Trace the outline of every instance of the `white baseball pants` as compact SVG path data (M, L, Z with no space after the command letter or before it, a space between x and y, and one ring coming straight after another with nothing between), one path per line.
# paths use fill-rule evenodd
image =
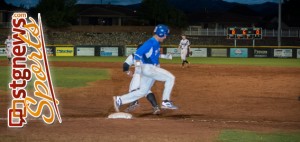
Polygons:
M175 79L174 75L170 73L170 72L166 70L150 64L143 64L142 67L142 71L140 83L140 88L139 90L128 93L121 96L120 97L122 101L122 104L126 104L132 102L141 98L147 94L147 93L151 88L152 87L155 80L165 82L164 87L164 89L162 99L165 100L170 100L171 93L174 85Z
M186 60L187 50L188 49L181 49L181 60L184 60L182 61Z

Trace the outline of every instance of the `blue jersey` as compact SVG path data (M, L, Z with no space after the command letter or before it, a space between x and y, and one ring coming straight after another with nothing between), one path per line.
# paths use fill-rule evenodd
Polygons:
M153 37L148 40L136 51L134 59L136 60L140 60L145 64L150 64L157 65L159 64L160 48L160 43Z

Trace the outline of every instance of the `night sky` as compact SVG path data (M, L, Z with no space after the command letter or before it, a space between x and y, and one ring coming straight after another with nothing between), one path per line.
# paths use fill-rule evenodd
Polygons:
M143 0L78 0L78 3L83 4L107 4L109 3L117 5L127 5L139 3ZM38 2L40 0L4 0L8 3L10 3L14 5L19 6L21 4L25 5L26 7L30 7L35 6ZM246 4L258 4L266 2L278 2L278 0L223 0L225 1L232 2L236 2Z

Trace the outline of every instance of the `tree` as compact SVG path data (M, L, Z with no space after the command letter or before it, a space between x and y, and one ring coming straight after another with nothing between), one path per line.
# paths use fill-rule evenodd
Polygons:
M284 0L284 2L282 6L282 13L283 21L289 25L289 26L294 27L300 27L300 15L299 4L300 4L299 0Z
M151 25L154 25L162 23L172 26L178 27L182 27L186 26L187 20L185 14L181 11L169 5L168 0L143 0L141 3L140 10L140 14L139 16L143 19L148 19Z
M77 0L40 0L37 6L30 10L34 13L41 13L43 20L46 25L50 27L66 27L70 25L75 21L76 21L76 17L77 15L75 5L77 2Z

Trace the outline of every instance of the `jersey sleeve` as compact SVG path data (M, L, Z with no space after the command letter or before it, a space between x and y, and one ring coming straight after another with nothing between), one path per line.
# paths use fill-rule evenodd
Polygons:
M125 61L125 63L126 63L130 66L134 64L134 60L133 57L134 59L133 54L130 54Z

